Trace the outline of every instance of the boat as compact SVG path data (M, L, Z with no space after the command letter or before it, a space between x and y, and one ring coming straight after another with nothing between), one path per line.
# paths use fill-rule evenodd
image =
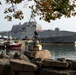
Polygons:
M22 44L20 43L12 42L12 40L9 44L5 45L5 48L8 49L21 49Z
M22 24L20 23L16 25L13 25L12 29L11 30L8 34L11 33L11 35L14 39L14 37L17 39L26 40L30 38L34 39L33 38L34 34L34 31L38 31L38 33L40 36L41 42L44 43L49 43L53 44L51 43L60 44L75 44L76 38L76 32L69 31L61 30L60 29L56 27L55 30L50 30L52 29L48 30L42 30L42 29L41 25L37 24L37 23L34 18L34 15L32 12L31 17L29 21ZM4 35L5 34L7 33L2 32L4 33L0 33ZM32 22L31 20L32 18ZM33 20L34 19L34 22Z
M52 43L55 44L53 43L58 44L75 44L76 38L76 32L69 31L63 30L61 30L57 28L54 29L56 30L50 30L52 29L48 30L41 30L40 26L38 29L35 22L32 22L28 23L30 22L26 22L22 25L16 25L12 27L11 34L13 38L16 37L16 39L22 39L20 40L25 39L26 40L31 37L32 39L34 35L34 31L38 31L38 33L40 36L41 42L44 43ZM39 29L40 29L40 30L39 31ZM30 31L31 31L31 32L30 33Z
M15 42L10 43L6 42L8 43L4 42L2 43L1 41L0 45L0 49L21 49L22 44L20 43L13 43Z
M0 45L0 49L21 49L22 44L20 43L10 43L6 42L8 43L4 42L1 42Z
M26 36L28 39L29 37L33 37L34 34L34 31L38 31L38 33L40 35L40 38L42 43L51 43L51 44L75 44L75 41L76 41L76 32L72 32L72 31L60 30L61 29L55 28L55 30L51 30L51 29L50 30L36 30L37 28L36 28L36 24L35 23L31 22L30 23L28 22L28 23L26 22L25 24L22 25L19 25L19 28L18 25L17 26L15 26L12 28L11 33L12 34L12 37L16 37L17 39L26 39ZM24 28L21 27L25 26L25 31ZM27 24L29 24L30 26L28 27L28 25ZM28 28L30 29L28 30ZM19 35L19 34L21 34ZM20 36L20 35L22 35ZM35 26L34 25L35 25ZM20 29L21 28L21 29ZM31 31L31 32L30 31Z
M6 39L5 41L3 37L0 37L0 50L1 48L4 49L20 49L22 45L22 43L14 42L14 40L8 40Z
M44 43L57 44L75 44L76 38L76 32L67 31L53 30L42 30L44 31L40 31L38 32L40 36L41 42Z

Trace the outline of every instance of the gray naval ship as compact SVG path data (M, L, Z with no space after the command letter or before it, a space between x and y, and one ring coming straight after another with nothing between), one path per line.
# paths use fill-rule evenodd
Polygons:
M43 43L53 43L60 44L58 43L67 44L71 44L75 43L76 39L76 32L66 31L60 31L59 28L55 28L55 30L49 30L39 31L40 38Z
M21 39L26 39L33 38L34 34L34 31L37 31L40 37L42 43L57 43L55 44L64 43L62 44L67 43L71 44L75 43L76 39L76 32L66 31L62 31L58 29L60 28L55 28L55 30L42 30L42 29L41 25L40 25L35 22L31 21L32 22L26 22L23 24L20 23L16 25L13 25L13 26L10 32L6 32L8 33L4 32L0 33L0 35L5 36L3 35L10 34L11 34L12 38L20 39L23 40Z
M14 38L20 39L24 39L33 38L34 34L34 31L37 31L40 37L42 43L57 43L57 44L61 43L65 44L63 43L69 43L70 44L75 43L76 39L76 32L66 31L62 31L58 28L55 28L55 30L42 30L41 26L39 25L35 22L32 22L28 23L30 22L25 22L23 25L19 24L20 25L15 25L12 27L11 34L13 38L16 37Z
M69 44L75 43L76 39L76 32L66 31L62 31L58 28L55 28L55 30L42 30L42 29L41 25L37 24L37 22L35 20L33 12L32 13L30 17L30 20L27 22L26 22L23 24L20 23L16 25L13 25L13 26L10 32L6 32L8 33L4 32L0 33L1 35L10 34L11 34L12 38L20 39L24 39L33 38L34 34L34 31L38 31L38 33L40 36L41 42L46 43L58 43L56 44L60 43L64 43L62 44L66 43L70 43Z

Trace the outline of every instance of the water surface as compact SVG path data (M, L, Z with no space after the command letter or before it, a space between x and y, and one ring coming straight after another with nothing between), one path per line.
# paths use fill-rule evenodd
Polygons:
M65 58L72 59L76 60L76 46L74 45L43 45L43 49L47 49L51 51L52 55L52 58L55 58L53 59L58 58Z
M76 46L74 45L43 45L43 49L47 49L48 50L52 53L52 57L53 59L60 58L65 58L72 59L76 60ZM25 47L24 46L23 50L7 50L9 49L6 50L7 54L13 54L14 56L15 52L19 51L23 53L25 51ZM0 55L2 51L5 51L2 49L0 49Z

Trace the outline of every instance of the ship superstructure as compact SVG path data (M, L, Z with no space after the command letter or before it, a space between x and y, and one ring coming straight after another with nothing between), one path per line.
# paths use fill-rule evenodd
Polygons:
M30 17L30 20L29 21L24 23L24 24L19 23L18 25L14 25L11 30L11 34L13 38L19 39L23 39L32 38L34 34L34 31L38 30L42 30L42 29L41 25L37 24L36 19L35 21L33 10Z
M20 25L15 25L12 27L11 34L13 38L22 39L33 37L34 33L34 30L35 32L37 28L36 23L37 22L25 22L23 25L19 24Z

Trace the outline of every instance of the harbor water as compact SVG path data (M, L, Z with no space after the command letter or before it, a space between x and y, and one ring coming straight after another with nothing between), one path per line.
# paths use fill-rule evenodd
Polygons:
M63 58L76 60L76 45L71 45L67 44L69 45L43 45L43 49L47 49L51 51L50 52L52 53L52 58L54 59L59 58Z
M54 44L56 45L42 45L43 50L46 49L50 51L52 55L52 59L61 58L73 59L76 60L76 45L67 44L69 45L62 44L58 44L60 45ZM23 46L21 50L6 50L7 54L13 54L18 51L23 52L26 50L24 46L24 42L23 45L21 46ZM2 51L5 51L2 49L0 49L0 55Z

